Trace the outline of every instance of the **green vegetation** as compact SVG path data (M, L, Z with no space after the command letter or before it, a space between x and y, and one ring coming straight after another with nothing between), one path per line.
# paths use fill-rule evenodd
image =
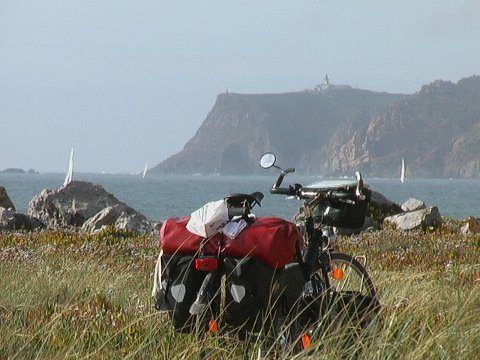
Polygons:
M150 237L138 236L125 232L109 230L95 236L57 232L0 234L0 359L115 358L196 359L204 345L191 336L173 332L165 315L154 310L150 298L153 272L158 250L158 241ZM338 249L350 253L368 255L369 268L377 285L383 308L379 329L369 332L351 348L341 347L336 333L323 340L323 346L313 355L303 355L299 358L411 359L440 358L474 359L480 352L480 235L462 236L443 228L430 232L404 233L388 230L338 240ZM228 347L207 339L209 347L218 347L216 358L258 358L255 349L246 349L243 344L230 342Z

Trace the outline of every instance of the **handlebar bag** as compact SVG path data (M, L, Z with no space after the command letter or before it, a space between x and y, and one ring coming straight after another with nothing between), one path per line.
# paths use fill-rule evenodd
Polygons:
M164 254L174 255L175 254L193 254L198 253L203 241L203 252L206 254L217 254L223 234L217 234L213 236L206 241L204 237L191 233L186 227L190 217L184 217L179 219L168 219L162 226L160 231L161 247Z
M365 189L363 191L366 196L365 200L356 199L354 203L338 199L330 199L316 207L313 212L314 220L328 226L333 226L343 228L357 229L362 227L365 221L367 206L370 199L371 190ZM355 190L353 189L337 189L340 191L350 192L354 198Z
M305 187L312 190L323 191L332 191L349 194L352 201L332 198L320 203L313 211L314 221L323 225L344 228L358 229L364 224L368 202L370 201L371 191L368 185L364 183L362 191L365 196L364 200L357 199L355 194L357 184L355 181L343 180L322 180L310 184Z
M234 239L224 238L225 244L222 253L228 256L237 257L254 257L260 259L272 268L277 268L282 267L291 262L295 261L298 249L303 248L303 239L297 229L296 225L283 219L274 217L258 217L255 222L246 228Z

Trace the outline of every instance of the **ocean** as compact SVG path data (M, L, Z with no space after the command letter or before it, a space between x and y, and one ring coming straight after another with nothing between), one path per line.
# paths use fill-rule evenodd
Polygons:
M271 215L291 219L300 205L298 200L286 198L280 195L270 195L269 190L279 174L272 169L266 171L264 176L214 176L200 175L196 176L147 174L144 179L139 175L75 174L75 179L89 181L100 184L116 197L152 220L160 220L187 215L207 202L221 199L231 193L248 193L259 191L265 194L261 207L255 208L253 212L258 216ZM365 178L365 182L391 200L400 204L412 197L422 200L429 206L438 206L441 214L452 218L463 219L469 216L480 217L480 180L452 179L409 179L403 184L397 179ZM62 186L65 174L18 174L0 173L0 186L5 187L18 212L26 213L30 200L44 189L56 189ZM306 184L320 180L319 177L288 174L283 185L297 183Z

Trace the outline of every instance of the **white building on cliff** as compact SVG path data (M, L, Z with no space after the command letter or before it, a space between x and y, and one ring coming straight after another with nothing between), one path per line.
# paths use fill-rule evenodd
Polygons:
M353 88L349 85L339 85L331 84L327 73L326 75L323 82L323 83L316 85L314 88L315 91L320 91L324 92L329 90L332 89L351 89Z

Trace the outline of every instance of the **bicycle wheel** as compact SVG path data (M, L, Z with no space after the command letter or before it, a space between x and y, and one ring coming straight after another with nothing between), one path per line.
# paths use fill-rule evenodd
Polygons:
M357 260L352 256L342 253L331 253L331 272L324 274L329 296L329 307L331 311L330 317L336 321L332 325L332 327L344 325L346 321L351 326L362 329L366 327L378 313L379 309L379 305L374 285L365 267Z
M353 292L376 299L376 290L368 273L364 266L357 260L353 257L344 253L336 252L331 252L330 257L331 270L327 275L326 279L327 286L330 290L341 293Z
M343 343L348 346L371 324L378 314L380 307L378 302L374 285L365 267L357 260L351 256L343 253L334 252L330 253L330 272L322 269L312 276L307 286L319 289L314 296L306 297L304 292L303 298L298 302L289 333L294 345L292 350L296 353L303 350L318 348L326 340L335 338L337 343L342 338Z

